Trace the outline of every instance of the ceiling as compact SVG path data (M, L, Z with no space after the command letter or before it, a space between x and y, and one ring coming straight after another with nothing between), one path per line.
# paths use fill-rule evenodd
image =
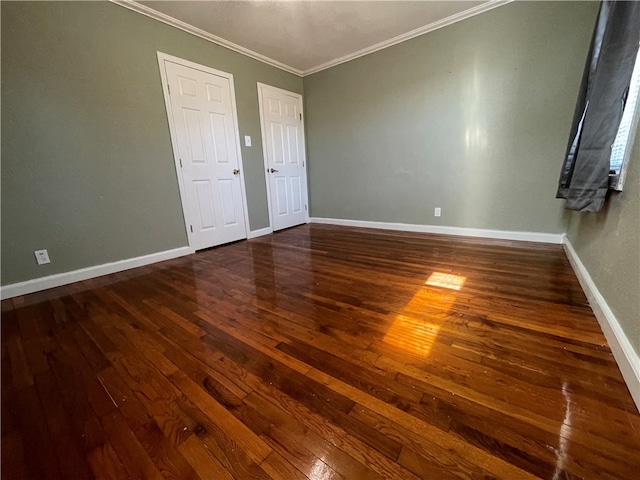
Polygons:
M506 3L506 0L464 1L310 1L306 0L250 1L149 1L113 0L119 4L145 14L299 75L306 75L422 34Z

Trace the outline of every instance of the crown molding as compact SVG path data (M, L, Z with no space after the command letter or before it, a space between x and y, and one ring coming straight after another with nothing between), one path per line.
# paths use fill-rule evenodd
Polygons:
M472 8L402 34L349 54L305 70L300 70L217 36L132 0L109 0L110 2L164 23L211 42L272 66L301 77L313 74L386 48L428 33L506 4L515 0L492 0Z
M310 75L332 67L358 58L378 51L414 38L455 23L506 4L510 3L515 0L491 0L485 3L423 26L392 38L378 43L336 59L311 68L303 71L302 76Z
M303 72L297 69L229 41L198 28L132 0L109 0L110 2L164 23L206 40L267 64L298 76L302 76Z

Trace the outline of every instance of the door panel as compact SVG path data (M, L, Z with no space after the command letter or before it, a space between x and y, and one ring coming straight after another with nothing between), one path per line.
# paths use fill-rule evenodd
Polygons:
M205 163L205 153L204 138L200 123L200 111L193 109L183 108L184 127L188 138L189 156L191 160L191 163Z
M267 171L267 180L269 188L272 228L278 230L307 222L307 190L304 139L302 120L302 98L298 95L264 85L259 85L261 102L260 106Z
M303 204L301 184L301 178L298 176L291 176L289 179L290 183L291 203L292 213L298 213L303 211Z
M207 97L208 101L221 103L223 98L223 93L222 88L217 85L208 84L206 85L207 93Z
M298 130L295 126L287 125L287 139L288 147L287 151L288 163L292 165L299 165L301 162L299 156L298 134Z
M224 179L219 181L220 200L222 207L223 217L225 226L238 225L238 218L233 199L235 196L233 181L232 179Z
M202 181L194 181L193 184L195 188L195 192L198 212L200 217L200 224L203 230L215 228L215 218L213 197L213 193L211 187L211 182L207 180Z
M180 88L180 94L183 96L197 97L197 81L191 78L188 78L178 75L178 80Z
M272 121L271 126L271 139L273 147L272 156L269 162L275 165L284 165L284 156L283 137L282 126L279 122Z
M239 154L237 146L237 135L231 93L231 82L228 78L178 64L164 59L164 65L170 92L170 100L177 147L180 157L182 179L187 206L190 245L197 249L207 248L247 237L244 216L244 203L239 173Z
M213 136L214 156L216 163L220 164L221 163L230 164L229 153L229 149L227 143L227 134L225 126L225 119L223 114L212 113L210 116L210 126Z
M277 207L276 212L279 216L287 215L289 213L288 208L287 196L286 187L286 178L282 176L274 177L274 181Z

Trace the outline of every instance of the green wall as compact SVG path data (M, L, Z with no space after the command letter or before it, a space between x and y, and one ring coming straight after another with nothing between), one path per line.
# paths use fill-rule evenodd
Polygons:
M304 78L311 215L320 217L519 231L563 233L567 225L562 201L555 200L555 191L598 4L594 2L516 2L377 52ZM434 207L442 207L442 217L434 218Z
M638 131L629 164L623 193L613 193L605 205L604 210L598 213L589 213L571 212L567 236L600 292L613 312L638 355L640 355L640 131Z
M240 134L252 136L253 147L242 147L251 230L269 226L261 144L256 81L302 93L302 79L108 2L2 2L2 56L1 60L2 88L2 271L2 285L184 246L187 242L156 55L160 51L234 74ZM43 266L36 265L33 250L47 248L53 263Z

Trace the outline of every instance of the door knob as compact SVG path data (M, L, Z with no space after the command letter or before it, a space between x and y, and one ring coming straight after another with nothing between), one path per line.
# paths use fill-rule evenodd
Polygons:
M270 172L273 173L279 172L279 170L272 168L270 168Z
M233 172L234 175L239 175L240 171L239 169L234 169Z

